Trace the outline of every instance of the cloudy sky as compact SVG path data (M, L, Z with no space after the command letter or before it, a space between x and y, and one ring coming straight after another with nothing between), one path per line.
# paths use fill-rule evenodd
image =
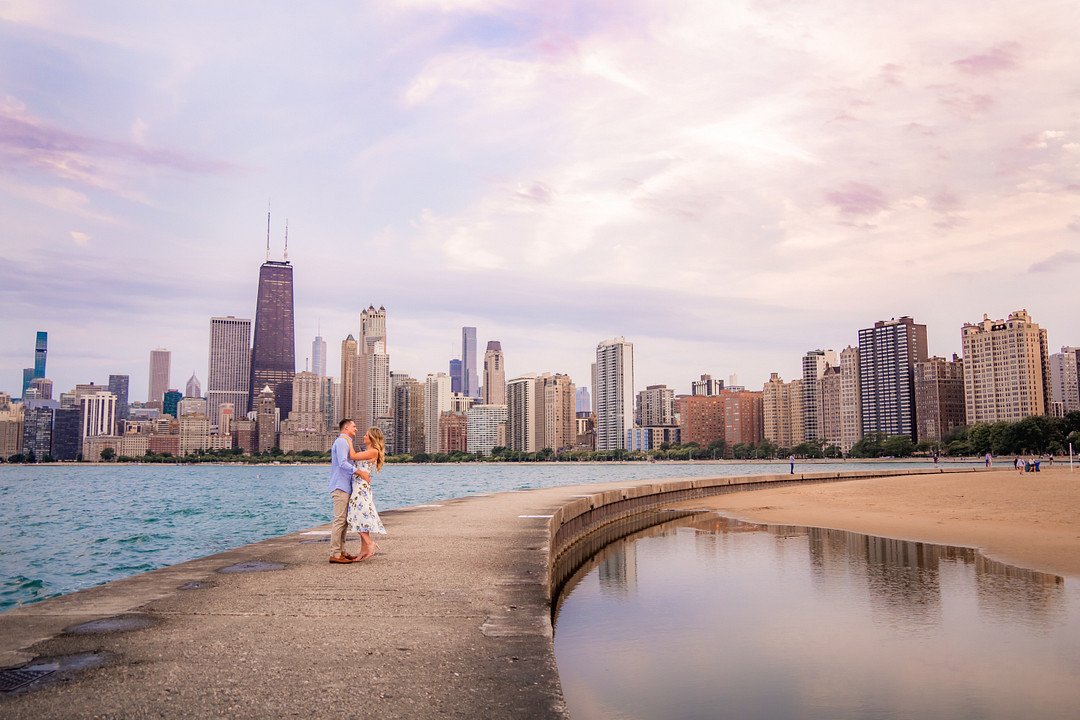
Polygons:
M392 367L417 376L442 369L458 353L461 325L477 325L479 341L502 340L510 374L561 370L585 385L597 341L621 335L635 343L637 386L664 382L682 392L703 371L758 387L773 370L792 377L806 349L855 345L857 329L906 314L928 325L932 354L959 352L961 324L1025 307L1050 334L1051 345L1080 344L1076 283L1080 269L1080 9L1076 2L704 2L433 0L364 3L0 1L0 389L18 394L39 328L50 332L49 374L61 389L119 372L132 375L132 399L145 398L149 349L172 349L174 386L195 371L205 384L210 316L253 316L269 201L277 256L289 218L289 258L295 266L298 364L301 370L319 324L336 368L341 338L357 332L358 312L370 303L388 308Z

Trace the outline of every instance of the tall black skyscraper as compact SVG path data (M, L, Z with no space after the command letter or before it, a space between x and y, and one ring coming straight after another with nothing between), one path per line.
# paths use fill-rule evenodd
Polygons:
M251 380L249 389L248 410L254 409L256 399L265 386L271 386L282 419L292 410L292 384L295 373L295 351L293 285L293 269L287 258L287 230L284 260L272 262L269 258L269 213L268 215L267 261L262 264L260 271L251 362Z
M462 393L462 360L454 358L449 361L449 373L451 380L451 393Z

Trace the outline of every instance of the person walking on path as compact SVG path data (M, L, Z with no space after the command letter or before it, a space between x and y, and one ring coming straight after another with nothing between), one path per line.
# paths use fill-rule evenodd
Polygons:
M363 440L366 450L361 453L350 453L350 457L360 461L361 467L358 473L358 481L353 482L353 490L348 506L347 520L349 528L360 535L361 543L361 551L356 561L362 561L375 555L378 544L371 539L370 533L387 534L378 515L370 482L371 476L365 456L373 452L376 453L374 460L376 472L380 471L385 461L385 442L382 430L377 427L370 427Z
M793 454L789 456L789 460L790 468L789 474L794 474L794 470L795 458Z
M985 456L985 467L988 468L992 467L992 456L990 452L987 452Z

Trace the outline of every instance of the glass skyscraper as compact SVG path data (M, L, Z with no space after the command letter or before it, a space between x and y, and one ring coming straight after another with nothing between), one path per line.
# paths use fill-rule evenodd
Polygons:
M38 331L36 337L34 373L34 378L42 378L46 377L46 361L47 353L48 335L46 331Z
M292 408L292 384L295 373L294 309L293 296L293 268L288 261L267 261L261 265L259 281L251 362L251 379L249 387L248 410L254 409L256 397L268 385L274 394L276 405L280 410L281 417L286 417Z
M462 385L461 392L469 397L480 398L480 392L478 371L476 329L475 327L462 327L462 334L461 370L462 378Z
M121 375L111 374L109 376L108 389L117 397L116 406L116 417L117 421L127 420L129 416L129 383L130 377L127 375Z

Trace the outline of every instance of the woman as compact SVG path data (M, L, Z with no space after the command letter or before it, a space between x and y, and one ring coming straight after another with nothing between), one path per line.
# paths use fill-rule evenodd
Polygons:
M375 507L370 482L371 476L369 460L374 460L376 472L380 471L385 461L385 441L383 433L378 427L370 427L363 439L366 450L362 452L350 451L350 459L362 463L358 467L358 477L353 484L353 492L349 502L347 520L350 529L360 534L361 551L356 560L361 561L373 556L378 546L370 537L370 533L387 534Z

